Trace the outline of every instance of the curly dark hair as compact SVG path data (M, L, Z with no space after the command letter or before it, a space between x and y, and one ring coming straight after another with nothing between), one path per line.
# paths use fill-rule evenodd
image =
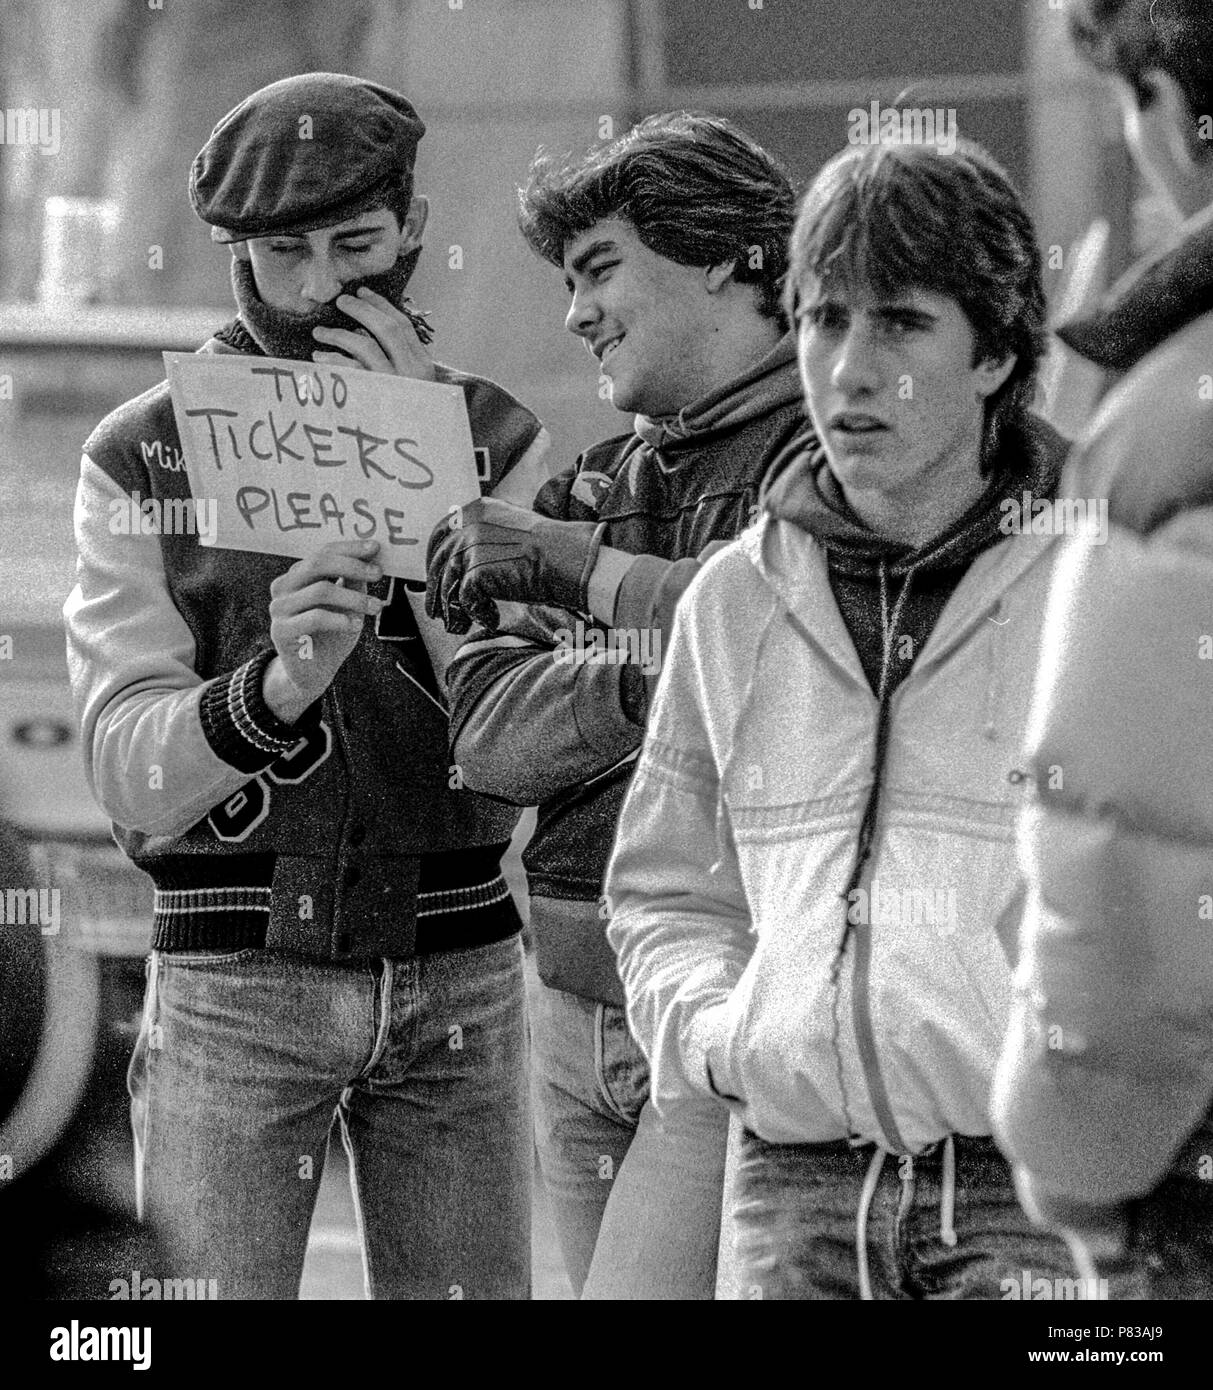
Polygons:
M796 322L808 281L868 291L888 300L915 288L946 295L957 301L974 331L975 362L1017 357L1007 381L987 400L983 472L1000 470L1008 429L1022 435L1047 343L1046 310L1039 246L1029 213L1006 172L980 145L959 137L950 153L931 143L876 143L849 147L824 165L804 197L791 240L784 296L788 317Z
M628 220L646 248L681 265L707 266L733 260L735 280L756 285L760 313L782 321L780 290L786 267L786 246L795 212L795 193L789 175L778 160L727 119L686 111L649 116L617 141L577 159L555 160L540 153L532 164L527 185L519 191L519 228L531 247L551 264L561 267L566 244L612 215Z

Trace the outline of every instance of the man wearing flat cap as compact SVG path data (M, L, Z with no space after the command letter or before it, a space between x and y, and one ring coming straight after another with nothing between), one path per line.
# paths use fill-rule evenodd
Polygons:
M530 1154L519 920L499 866L519 812L465 789L449 763L443 639L404 584L383 578L374 541L336 541L303 560L202 547L196 534L112 535L111 504L189 496L170 395L163 383L109 415L86 442L77 499L78 583L66 606L69 662L91 786L125 852L155 881L155 912L144 1015L129 1074L141 1208L171 1251L170 1276L215 1279L220 1298L295 1298L333 1114L351 1162L369 1295L384 1298L528 1297ZM421 247L428 203L413 193L413 158L425 125L399 93L349 76L312 72L258 90L220 121L190 170L190 201L217 241L230 245L238 316L199 350L315 360L461 385L487 493L522 501L538 486L546 436L536 418L499 386L430 361L428 327L403 298Z

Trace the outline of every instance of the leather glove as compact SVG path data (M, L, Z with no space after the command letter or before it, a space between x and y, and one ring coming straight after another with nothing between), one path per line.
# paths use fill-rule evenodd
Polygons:
M557 606L581 612L588 611L587 586L599 549L605 523L557 521L493 498L480 498L460 508L458 514L439 523L428 540L426 614L441 619L450 634L466 633L474 621L494 631L499 623L495 600Z

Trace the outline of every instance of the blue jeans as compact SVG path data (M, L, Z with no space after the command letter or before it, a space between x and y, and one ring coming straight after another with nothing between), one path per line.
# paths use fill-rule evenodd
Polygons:
M350 1164L368 1295L375 1298L529 1298L531 1134L526 1093L525 997L520 942L515 937L499 943L416 958L338 965L262 949L152 954L141 1029L129 1070L140 1214L154 1223L169 1250L170 1277L216 1280L219 1298L296 1298L332 1120L337 1115Z
M873 1187L875 1146L852 1148L846 1144L771 1144L745 1130L735 1188L739 1296L764 1299L993 1300L1024 1296L1024 1271L1029 1271L1027 1298L1032 1298L1033 1280L1057 1281L1074 1281L1079 1273L1063 1241L1034 1228L1018 1204L1009 1166L990 1139L955 1137L954 1216L950 1220L944 1145L912 1158L887 1154ZM860 1275L859 1236L867 1264L867 1289ZM871 1199L865 1214L865 1184Z
M658 1117L648 1099L648 1067L630 1035L623 1010L550 988L535 979L531 989L532 1080L537 1152L573 1292L587 1299L711 1299L714 1295L728 1120L726 1108L713 1101L689 1105L667 1118Z

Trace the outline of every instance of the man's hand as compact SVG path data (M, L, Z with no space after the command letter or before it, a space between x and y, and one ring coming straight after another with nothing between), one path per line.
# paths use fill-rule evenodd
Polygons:
M374 541L331 542L309 558L300 560L270 585L271 638L278 657L267 666L263 695L272 712L286 723L294 723L312 703L322 695L358 642L366 616L379 613L385 602L366 593L366 584L381 578L382 570L373 560L380 546Z
M426 612L431 618L439 615L450 633L466 633L474 620L495 631L498 619L495 600L559 606L577 611L587 611L586 587L598 552L600 527L594 522L560 522L496 499L480 497L437 525L428 542Z
M350 359L365 369L433 382L435 375L433 362L420 340L409 316L383 296L362 286L356 296L345 294L338 296L335 306L347 315L364 325L364 331L322 327L312 330L318 342L331 344L341 351L315 351L313 361L330 365L349 365Z

